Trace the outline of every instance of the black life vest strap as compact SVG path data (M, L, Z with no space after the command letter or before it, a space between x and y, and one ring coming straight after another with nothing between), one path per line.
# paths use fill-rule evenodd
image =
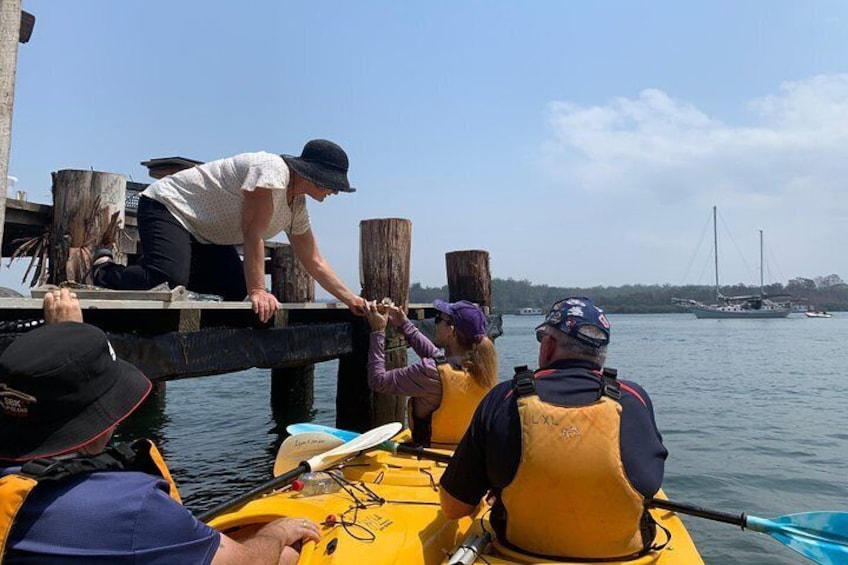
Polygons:
M545 561L565 561L571 563L595 563L618 562L635 560L652 552L659 550L652 543L640 550L631 554L623 556L618 556L591 558L585 558L569 556L555 556L532 552L509 542L507 539L498 539L498 543L514 551ZM663 549L670 541L671 534L665 527L659 526L668 533L668 540L658 548Z
M620 385L617 380L618 371L613 368L605 367L601 371L597 371L585 368L573 368L556 370L567 376L574 375L582 376L586 375L596 380L599 384L598 399L606 396L620 403L622 395ZM525 366L518 366L514 368L515 373L512 380L514 393L519 398L525 396L537 394L535 384L535 374Z
M517 366L513 369L515 373L512 380L513 390L517 398L534 395L536 395L535 380L535 374L526 366Z
M76 475L107 471L120 471L132 468L135 461L136 453L129 444L120 444L107 449L102 453L94 456L65 458L39 458L24 463L19 474L35 479L39 482L60 481Z
M640 520L640 531L643 542L643 548L629 555L598 558L584 558L569 556L555 556L532 552L509 542L504 535L498 537L498 543L512 550L546 561L564 561L578 563L594 563L617 562L635 560L650 553L662 551L671 542L672 536L671 531L654 519L646 506ZM655 543L656 535L656 528L662 529L666 540L660 543Z
M432 413L423 418L416 417L414 414L410 413L408 416L414 420L414 426L412 432L412 438L414 443L420 446L426 447L430 447L432 435Z
M599 399L604 396L606 396L620 403L621 395L620 385L617 380L617 370L613 368L605 368L601 370L600 381Z

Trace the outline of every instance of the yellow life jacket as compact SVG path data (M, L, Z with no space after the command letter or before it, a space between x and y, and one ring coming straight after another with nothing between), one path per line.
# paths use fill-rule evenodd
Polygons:
M525 371L514 379L521 426L521 458L515 477L501 492L506 517L505 540L507 545L528 553L556 558L615 560L646 553L653 539L643 540L642 523L645 515L644 498L631 484L625 473L620 452L621 391L613 378L599 377L601 388L599 399L591 404L575 407L558 406L542 401L536 393L533 373Z
M82 474L103 471L137 471L161 477L169 483L169 495L178 502L182 503L177 488L160 452L150 440L138 440L131 446L125 444L111 447L98 456L63 459L50 458L33 460L24 464L19 472L0 477L0 563L2 563L10 533L16 517L23 506L28 496L39 483L56 482Z
M443 358L437 361L442 390L440 406L426 418L415 418L413 410L414 398L410 398L408 408L410 428L415 442L426 446L450 448L455 448L467 430L477 406L492 387L480 386L475 379L465 370L455 368Z

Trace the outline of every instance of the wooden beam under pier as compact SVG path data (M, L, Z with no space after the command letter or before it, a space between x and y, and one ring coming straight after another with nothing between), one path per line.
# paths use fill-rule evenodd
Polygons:
M354 353L355 341L354 325L360 321L343 305L320 303L284 303L277 319L287 325L259 324L249 302L220 302L82 299L81 304L85 321L101 328L108 334L119 356L136 365L152 380L169 380L230 373L255 367L264 368L298 367L348 356ZM0 321L42 319L42 300L33 298L0 298ZM429 303L409 305L410 318L426 334L432 335L434 311ZM500 317L492 316L490 320L490 334L494 337L502 334ZM0 334L0 353L20 334ZM422 312L428 319L417 319Z
M350 353L352 349L352 323L335 323L263 329L239 328L209 328L191 333L173 332L152 336L141 336L137 334L108 334L119 357L137 366L152 380L168 380L230 373L252 368L277 368L294 367L334 359Z

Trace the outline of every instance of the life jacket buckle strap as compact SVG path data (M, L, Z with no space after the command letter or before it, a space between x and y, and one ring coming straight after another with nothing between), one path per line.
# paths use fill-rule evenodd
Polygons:
M622 395L620 385L614 376L610 376L605 371L601 377L601 383L600 396L606 396L616 401L620 401Z
M604 367L602 370L602 375L610 379L615 380L617 379L618 371L617 369L610 367Z
M519 367L515 367L515 373L513 379L513 388L518 398L536 394L535 383L535 374L526 367L528 366L521 366Z
M52 458L38 458L26 462L21 468L21 474L33 478L38 479L46 477L54 473L61 468L63 462Z
M617 401L621 399L621 392L619 388L611 386L606 382L603 387L603 394Z

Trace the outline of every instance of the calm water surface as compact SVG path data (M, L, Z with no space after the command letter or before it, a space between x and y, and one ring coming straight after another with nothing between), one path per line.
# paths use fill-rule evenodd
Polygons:
M848 314L835 314L832 319L808 319L795 314L784 320L697 320L689 314L609 316L613 327L608 365L619 369L619 377L639 381L654 399L657 420L670 453L664 487L670 499L714 509L766 517L813 510L848 510L848 430L845 426L845 376L848 363ZM288 423L312 419L319 423L334 424L336 362L316 366L316 402L312 413L273 414L269 401L269 370L260 370L168 383L166 393L149 402L125 424L123 436L152 436L163 448L188 506L198 512L269 479L274 455L281 440L280 433ZM806 562L771 537L702 519L683 518L708 564L785 564ZM510 378L513 365L536 365L537 346L532 330L542 317L504 316L504 335L496 341L501 360L501 379Z

